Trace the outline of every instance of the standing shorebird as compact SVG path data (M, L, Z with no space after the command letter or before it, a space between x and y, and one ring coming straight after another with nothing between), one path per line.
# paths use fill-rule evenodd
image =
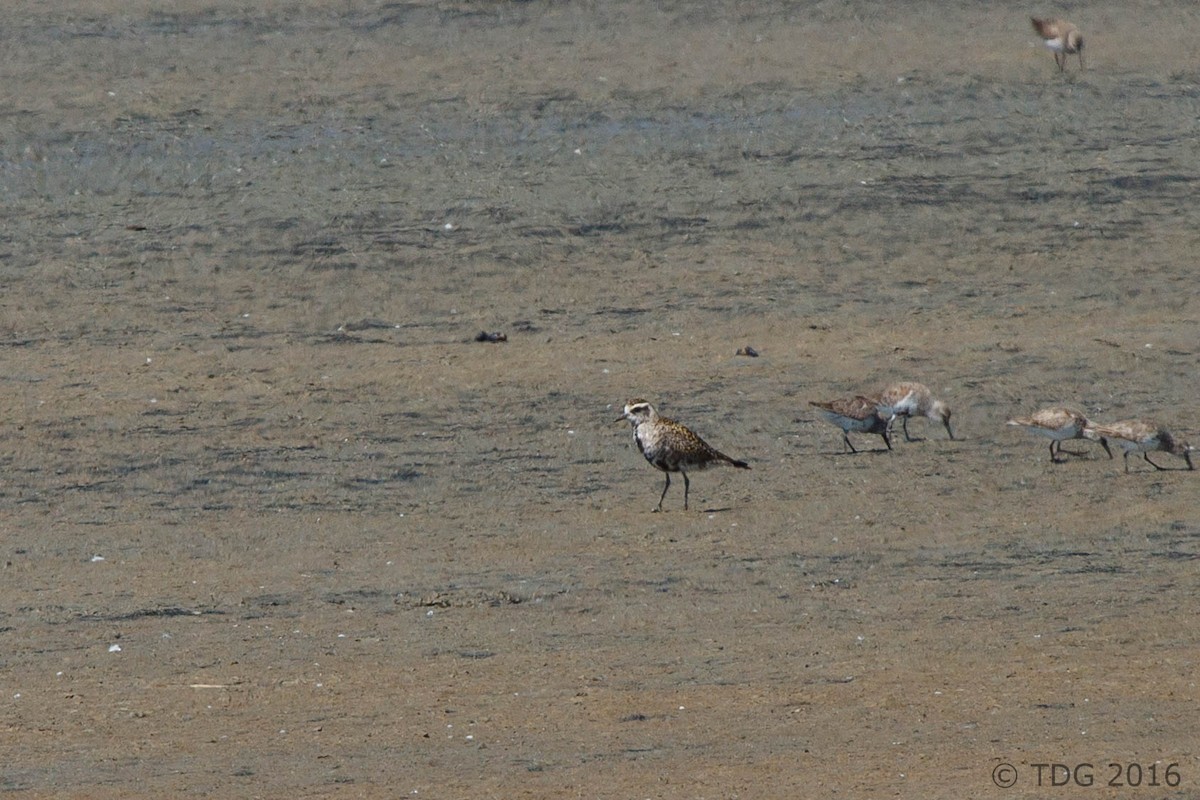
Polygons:
M1073 54L1078 54L1080 69L1084 70L1084 60L1083 56L1084 42L1082 35L1075 25L1060 19L1044 19L1031 17L1031 22L1034 29L1042 38L1046 47L1052 51L1060 71L1064 70L1068 55Z
M888 449L892 449L888 432L891 415L881 414L875 400L862 396L858 396L851 398L843 398L827 402L810 401L810 405L819 409L826 420L842 429L845 448L854 453L858 452L848 438L848 432L871 433L881 435Z
M741 469L751 469L746 462L734 459L718 451L681 423L660 416L650 403L641 399L631 399L624 407L622 416L616 420L627 419L632 423L636 442L640 451L649 463L664 472L666 480L656 511L662 511L662 504L671 483L670 473L679 471L683 476L685 486L684 509L687 510L690 485L687 470L700 470L718 464L726 463Z
M954 439L950 423L951 411L945 403L934 398L929 388L922 383L905 381L890 384L875 399L880 413L890 419L897 417L903 417L903 428L906 441L913 441L907 429L908 419L913 416L922 416L942 423L947 431L949 438Z
M1051 441L1050 448L1051 462L1060 463L1066 460L1058 457L1061 452L1061 442L1065 440L1086 438L1099 441L1111 459L1112 454L1105 440L1095 435L1092 424L1081 412L1065 407L1050 407L1041 409L1026 417L1018 417L1007 421L1008 425L1025 427L1033 433L1049 437ZM1067 451L1074 455L1080 454Z
M1194 469L1191 454L1192 447L1185 441L1174 436L1171 432L1151 421L1136 419L1129 419L1106 425L1098 424L1092 426L1091 430L1107 448L1106 442L1114 442L1124 451L1125 473L1129 472L1128 458L1131 453L1140 452L1145 460L1158 470L1167 470L1150 459L1149 452L1163 451L1183 457L1189 470Z

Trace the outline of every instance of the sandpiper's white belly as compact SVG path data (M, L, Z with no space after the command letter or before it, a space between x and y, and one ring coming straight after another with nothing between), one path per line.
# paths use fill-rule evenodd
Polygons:
M1032 433L1050 438L1059 441L1076 438L1079 434L1082 427L1074 423L1070 423L1057 428L1037 426L1030 426L1026 429Z
M1112 437L1108 439L1109 442L1117 444L1125 453L1148 452L1153 452L1159 450L1160 442L1158 436L1152 436L1138 440L1134 440L1118 437Z
M918 404L915 391L909 393L902 399L895 403L891 408L891 414L898 416L916 416L918 413Z
M873 415L860 419L837 413L830 410L821 409L821 413L827 421L849 432L869 432L877 423L877 418Z

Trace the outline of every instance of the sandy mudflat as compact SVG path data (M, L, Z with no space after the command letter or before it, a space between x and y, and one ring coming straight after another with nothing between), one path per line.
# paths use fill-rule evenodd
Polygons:
M1196 613L1200 474L1111 461L1087 442L1063 465L1051 465L1045 443L1002 423L1045 404L1073 403L1102 421L1149 415L1196 439L1200 151L1196 146L1200 13L1192 3L1102 3L1068 9L1087 37L1088 72L1059 72L1019 10L981 3L370 3L96 2L13 3L6 12L0 104L2 438L0 617L0 788L16 797L842 798L1195 797L1200 788ZM892 453L841 454L840 436L807 403L920 379L951 405L957 440L918 420ZM677 479L662 514L652 513L663 479L639 457L619 407L641 395L754 469L695 473L687 514ZM1095 764L1093 787L1038 788L1036 763ZM1110 789L1111 762L1142 767L1142 787ZM1016 787L996 789L993 769L1014 766ZM504 332L507 343L474 343L478 331Z

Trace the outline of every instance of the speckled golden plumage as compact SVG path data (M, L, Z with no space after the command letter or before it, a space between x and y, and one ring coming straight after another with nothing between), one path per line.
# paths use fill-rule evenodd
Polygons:
M635 440L640 451L649 463L665 473L666 481L656 511L662 511L662 504L670 485L670 473L677 472L683 474L685 485L685 510L687 510L690 482L687 474L688 470L701 470L713 465L725 463L741 469L750 469L746 462L734 459L715 449L687 427L674 420L660 416L650 403L640 398L630 400L624 407L622 418L630 421L634 429Z

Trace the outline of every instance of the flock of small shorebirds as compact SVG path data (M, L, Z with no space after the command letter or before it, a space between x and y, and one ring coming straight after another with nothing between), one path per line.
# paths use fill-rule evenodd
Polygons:
M1129 419L1106 425L1090 422L1083 413L1068 407L1055 406L1041 409L1030 415L1009 420L1008 425L1019 426L1050 439L1051 462L1062 463L1061 453L1078 454L1060 449L1062 441L1085 438L1099 443L1111 459L1110 441L1124 450L1125 473L1129 473L1129 454L1138 453L1157 470L1169 469L1150 460L1149 452L1167 452L1184 458L1188 469L1194 469L1190 445L1156 423L1142 419ZM857 453L848 433L880 434L888 450L892 450L891 431L896 418L901 420L906 441L914 441L907 430L909 417L924 417L942 424L953 440L950 408L921 383L906 381L892 384L873 396L859 395L826 402L811 402L830 423L842 429L845 451ZM749 464L721 453L680 422L660 416L652 404L642 399L632 399L624 406L622 418L633 425L636 445L649 463L664 473L666 480L656 511L660 511L671 483L671 473L681 473L684 480L684 510L688 509L689 480L687 472L721 464L749 470ZM1062 19L1032 18L1030 23L1053 54L1057 67L1065 71L1068 55L1077 55L1081 70L1084 66L1084 39L1076 26Z
M1083 454L1061 449L1061 442L1073 439L1097 441L1112 459L1111 442L1123 449L1125 472L1129 473L1129 455L1137 452L1157 470L1169 470L1150 459L1149 453L1162 451L1183 457L1189 470L1194 469L1190 445L1157 423L1143 419L1129 419L1107 424L1094 423L1078 410L1062 406L1042 408L1030 415L1008 420L1007 425L1018 426L1050 439L1050 455L1052 463L1063 463L1062 453ZM918 382L904 381L891 384L875 395L857 395L827 402L809 401L827 421L842 429L844 452L859 453L848 436L851 432L881 435L888 451L892 450L891 430L895 420L901 419L906 441L916 441L908 434L909 417L923 417L943 425L950 439L955 439L950 423L951 411L945 403L935 398L928 387ZM723 464L750 470L748 462L732 458L715 449L682 423L659 415L653 405L642 399L632 399L624 406L623 413L616 421L627 420L632 424L636 444L647 461L665 474L666 480L656 511L660 511L671 482L670 473L681 473L684 480L684 510L688 508L689 472Z

